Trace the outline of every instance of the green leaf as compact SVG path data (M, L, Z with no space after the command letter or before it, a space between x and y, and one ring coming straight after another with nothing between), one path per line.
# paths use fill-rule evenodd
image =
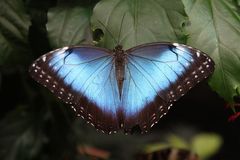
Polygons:
M182 138L174 135L172 135L168 137L168 141L169 145L175 148L188 149L190 148L188 143Z
M240 44L239 46L240 38L240 16L238 11L237 13L237 8L232 0L183 0L186 8L187 13L190 17L191 25L187 28L189 35L188 44L202 50L210 55L213 59L215 63L215 71L210 81L210 85L214 90L228 101L233 101L233 96L237 95L236 90L240 85Z
M143 153L150 153L158 151L171 147L171 145L163 143L152 143L154 144L150 144L146 145L143 151Z
M47 28L50 44L53 48L57 48L65 46L81 44L84 40L85 41L91 42L90 23L91 9L89 8L83 8L78 6L74 7L69 6L65 5L66 6L60 6L50 9L48 15L48 19Z
M237 5L240 6L240 0L235 0Z
M169 0L168 1L162 0L101 0L95 7L93 12L92 21L94 28L100 28L104 31L105 35L103 41L99 44L103 47L111 49L115 47L117 42L122 45L125 49L141 44L149 42L164 41L182 41L185 37L183 26L187 19L184 9L184 7L181 1ZM104 30L107 28L109 32ZM108 33L111 32L112 36Z
M202 158L200 159L205 159L211 156L217 152L220 148L222 144L222 140L221 137L215 134L200 134L196 136L192 139L192 150L196 153Z
M18 62L26 61L28 59L30 51L29 52L28 39L28 30L31 23L30 24L30 19L26 12L25 8L24 8L22 0L1 0L0 3L0 46L1 44L0 51L0 65L7 64L12 64Z

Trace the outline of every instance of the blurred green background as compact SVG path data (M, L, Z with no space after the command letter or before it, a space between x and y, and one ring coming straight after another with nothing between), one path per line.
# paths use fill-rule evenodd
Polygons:
M201 159L223 159L232 160L239 159L240 134L239 119L231 123L226 120L232 113L232 109L224 107L228 104L238 111L240 74L240 0L171 0L167 1L161 0L68 0L0 0L0 91L1 109L0 116L0 159L5 160L52 159L50 160L97 159L127 160L137 159L137 155L150 154L168 147L186 149L199 155ZM150 133L142 135L137 133L126 136L121 133L113 135L106 135L99 132L82 120L75 117L70 107L57 100L49 91L32 80L28 73L28 67L39 56L59 47L84 43L92 44L111 49L116 45L112 38L98 22L99 20L104 24L125 49L148 42L163 41L177 42L187 44L202 50L211 56L217 65L214 75L194 88L176 103L165 117L156 125L152 128ZM118 36L122 15L126 14L122 27L122 35Z

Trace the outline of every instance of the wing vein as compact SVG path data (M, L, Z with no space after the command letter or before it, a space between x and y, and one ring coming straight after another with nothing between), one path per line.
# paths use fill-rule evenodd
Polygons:
M96 70L91 74L90 75L83 84L82 87L85 86L85 85L94 74L95 74L97 75L93 78L97 77L97 76L101 71L105 69L105 67L107 67L110 63L111 61L108 63L102 68L102 67L105 63L106 61L110 59L109 57L108 59L103 62L102 63L98 68L97 70ZM89 87L91 83L89 83L87 87L87 88L84 88L86 89L82 92L85 93L88 87Z
M110 75L111 75L111 69L108 76L108 78L106 78L106 79L103 86L100 88L99 87L100 91L97 95L97 96L101 93L103 89L106 85ZM99 73L100 73L110 65L112 61L111 61L107 64L105 65L107 66L103 66L105 67L101 69L96 75L92 81L94 81L97 76L98 78ZM90 82L89 84L86 88L84 92L81 94L83 94L87 91L88 87L92 84ZM90 101L86 104L86 110L88 110L88 105ZM94 92L95 94L93 97L96 97L96 91ZM112 67L111 68L112 70Z
M164 98L160 96L157 90L156 90L148 79L149 78L147 78L143 75L145 74L141 72L143 71L141 71L135 66L135 64L134 64L130 61L129 61L138 71L141 75L142 74L143 77L145 78L152 88L156 93L159 97L163 99ZM132 62L133 60L136 64L136 66L137 65L144 70L155 83L158 84L154 78L142 67L139 63L132 58L130 56L128 57L132 59Z
M127 66L129 73L130 76L135 86L140 92L143 97L145 97L141 90L138 86L133 78L130 70L128 64ZM154 100L153 102L154 106L157 107L156 103L155 102ZM145 76L144 75L144 77L145 77ZM157 95L158 95L158 94L157 93Z

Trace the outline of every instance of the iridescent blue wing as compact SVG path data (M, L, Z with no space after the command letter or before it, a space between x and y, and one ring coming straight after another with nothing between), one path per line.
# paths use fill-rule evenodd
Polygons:
M119 102L118 89L115 74L115 68L111 51L106 49L89 46L81 46L75 47L58 49L42 56L34 62L30 68L30 74L38 82L46 87L58 97L71 106L76 113L96 128L105 132L117 131L119 128L117 117L117 113Z
M153 43L149 44L146 44L132 48L126 51L127 55L127 63L125 69L125 80L123 86L123 93L122 104L125 117L124 126L125 130L131 130L132 126L139 125L142 131L146 131L159 120L162 116L166 114L173 102L177 100L187 92L191 88L199 82L210 75L214 69L214 63L207 55L200 51L189 46L177 44L177 43Z

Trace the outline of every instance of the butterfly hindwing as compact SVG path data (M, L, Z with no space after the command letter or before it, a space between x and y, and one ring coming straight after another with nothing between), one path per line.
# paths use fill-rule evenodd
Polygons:
M202 52L185 45L166 43L152 43L135 47L126 51L128 56L125 72L126 74L126 80L124 84L123 100L123 104L125 111L125 123L131 127L137 122L142 130L146 131L164 115L166 114L173 102L177 100L182 96L190 89L199 82L210 75L213 71L213 67L214 65L212 60ZM136 120L133 121L133 116Z
M98 129L107 132L118 130L118 123L116 114L119 103L117 85L115 75L115 69L113 63L113 57L108 50L85 46L80 47L66 48L59 49L44 55L35 61L30 68L30 73L35 80L49 89L59 98L71 106L76 113Z

